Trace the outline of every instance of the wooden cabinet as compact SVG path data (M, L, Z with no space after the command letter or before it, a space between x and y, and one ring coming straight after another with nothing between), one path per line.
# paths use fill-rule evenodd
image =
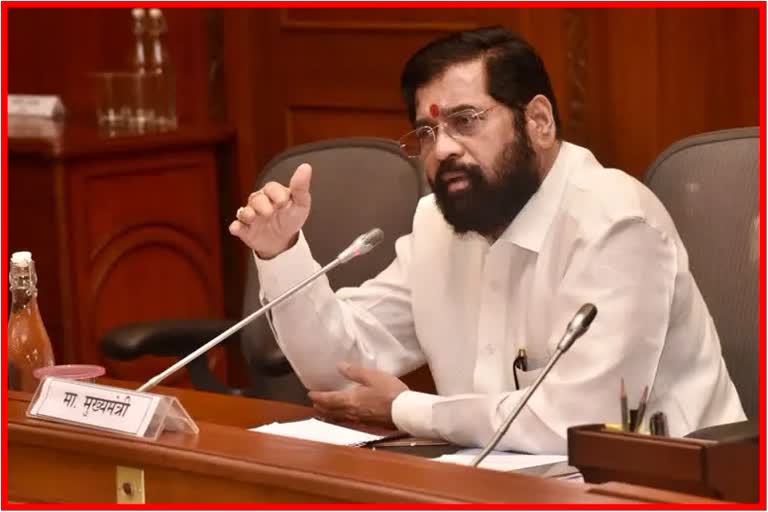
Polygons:
M228 229L219 205L221 174L216 158L229 152L232 131L218 127L184 127L169 133L115 136L100 135L93 127L70 125L57 132L35 136L8 133L8 252L31 250L39 275L39 303L51 338L58 363L97 363L107 366L108 375L135 380L147 377L166 366L169 360L147 358L130 364L104 360L97 341L108 329L127 322L168 318L223 317L221 242Z

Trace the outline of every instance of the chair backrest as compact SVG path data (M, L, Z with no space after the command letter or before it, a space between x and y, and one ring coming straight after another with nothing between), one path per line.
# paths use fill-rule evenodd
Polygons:
M357 236L375 227L381 228L385 235L384 241L372 252L335 269L327 275L333 289L358 285L377 274L389 265L395 257L394 243L397 238L410 232L417 203L424 191L422 174L416 163L403 155L396 141L374 138L344 138L306 144L289 149L268 162L257 181L256 190L271 180L287 184L299 164L306 162L313 166L311 189L312 209L303 230L315 259L322 265L331 261ZM306 403L306 392L293 373L280 377L261 375L255 369L267 354L278 349L266 320L259 320L246 327L241 336L241 347L253 379L252 386L267 398ZM259 289L258 276L252 258L248 258L248 268L244 302L244 313L250 313L260 306L258 298Z
M756 418L758 409L759 275L760 244L759 237L759 128L740 128L702 134L684 139L674 144L658 157L646 173L645 184L658 196L672 217L688 252L691 271L701 291L718 330L726 363L748 417Z

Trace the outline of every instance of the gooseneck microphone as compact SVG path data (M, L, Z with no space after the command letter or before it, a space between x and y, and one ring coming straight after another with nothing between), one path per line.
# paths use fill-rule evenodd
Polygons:
M478 466L482 461L496 446L546 376L559 359L573 344L576 340L586 332L597 314L597 307L590 303L583 304L567 326L566 330L557 346L556 350L541 373L517 404L515 408L482 451L471 462L471 466Z
M383 240L384 234L382 230L378 228L376 228L359 236L345 249L335 258L341 263L345 263L354 258L368 253Z
M375 228L370 231L358 237L332 261L319 270L242 320L226 330L160 373L156 375L140 386L136 391L145 391L155 386L193 360L209 350L257 318L263 315L302 289L321 276L338 266L369 252L384 239L384 233L380 228Z

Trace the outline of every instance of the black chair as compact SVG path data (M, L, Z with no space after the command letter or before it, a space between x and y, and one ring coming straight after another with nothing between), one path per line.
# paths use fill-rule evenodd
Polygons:
M257 181L256 190L269 181L278 181L286 185L299 163L308 162L313 166L312 193L312 210L303 230L316 260L322 264L329 262L356 237L374 227L382 228L386 238L375 250L332 271L328 276L332 288L357 285L381 271L394 259L394 240L410 231L416 206L425 189L422 174L415 162L404 156L395 141L372 138L346 138L307 144L287 150L269 162ZM187 366L193 387L204 390L302 403L307 403L306 391L279 350L266 320L262 317L245 327L239 334L242 352L249 371L250 383L246 388L231 388L218 381L210 371L206 355L198 357ZM101 340L102 351L109 357L120 360L130 360L144 355L181 356L188 354L236 322L232 320L163 320L122 326L108 332ZM243 317L260 307L258 277L253 259L249 256L243 307Z
M759 222L759 130L755 127L725 130L697 135L675 143L657 158L647 171L644 181L667 208L688 251L690 267L716 325L721 341L724 359L748 417L756 420L758 412L759 272L760 247Z

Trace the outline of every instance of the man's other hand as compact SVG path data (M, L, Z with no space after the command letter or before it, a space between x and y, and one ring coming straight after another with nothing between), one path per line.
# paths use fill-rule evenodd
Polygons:
M399 394L409 389L404 382L394 376L379 370L342 363L339 367L339 372L345 377L358 384L343 390L335 391L310 391L309 396L320 416L324 418L350 421L382 424L388 426L393 426L391 413L392 403Z

